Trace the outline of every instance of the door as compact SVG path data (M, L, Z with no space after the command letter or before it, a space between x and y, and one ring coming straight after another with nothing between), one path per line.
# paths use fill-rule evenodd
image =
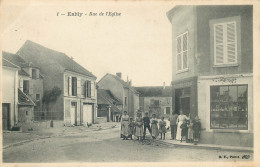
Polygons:
M76 124L76 120L77 116L76 118L77 110L77 103L76 102L72 102L71 105L70 113L71 119L71 125L75 125Z
M189 116L190 112L190 97L185 97L180 99L181 103L181 107L183 111L183 113L187 116Z
M90 124L93 123L93 118L92 120L93 114L93 107L92 106L94 105L88 104L83 104L83 122L86 126L86 124Z
M2 106L2 126L3 130L9 130L11 126L10 121L10 104L8 103L3 103Z

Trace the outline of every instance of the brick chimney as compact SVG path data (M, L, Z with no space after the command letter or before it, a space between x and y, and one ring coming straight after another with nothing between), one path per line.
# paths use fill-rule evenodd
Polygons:
M122 78L122 73L121 72L117 72L116 75L117 76L120 78Z

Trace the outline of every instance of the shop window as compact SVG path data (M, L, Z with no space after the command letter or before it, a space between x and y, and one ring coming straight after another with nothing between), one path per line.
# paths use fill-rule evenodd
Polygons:
M210 125L211 129L228 129L247 130L248 128L248 102L247 98L248 94L248 86L246 85L233 85L231 86L211 86L210 91L211 100L210 109Z
M77 78L76 77L72 77L72 96L77 96Z
M177 50L177 71L187 70L188 68L188 32L186 32L182 34L178 36L177 35L176 42L177 46L175 47L177 47L176 52Z

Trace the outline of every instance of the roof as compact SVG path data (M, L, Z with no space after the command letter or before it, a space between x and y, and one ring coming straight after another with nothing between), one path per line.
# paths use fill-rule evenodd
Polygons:
M2 66L4 66L14 68L20 68L7 60L3 58L2 59Z
M170 86L166 86L164 90L163 86L153 86L151 87L135 87L136 90L140 93L140 97L171 97L172 95L172 91Z
M35 66L30 62L27 62L21 57L19 55L10 53L3 51L2 54L3 58L4 58L9 61L18 66L22 68L25 67L30 67L39 68Z
M31 41L27 40L17 53L23 57L27 57L29 59L35 58L36 56L39 57L43 57L48 60L52 60L50 61L55 62L58 64L66 70L84 75L91 77L96 78L94 75L79 64L65 54L61 52L56 51L45 47L41 45ZM40 61L36 61L33 63L40 65L41 63Z
M115 97L110 90L101 89L97 89L98 103L104 102L104 104L108 104L106 103L108 102L113 104L122 105L122 101ZM101 98L99 102L99 97ZM102 100L105 99L106 99L106 101Z
M25 105L34 106L35 104L31 98L24 93L19 89L18 90L18 104L21 105Z
M119 77L115 75L107 73L106 75L113 77L115 79L120 83L121 83L121 85L125 88L129 89L138 94L139 94L139 92L135 90L132 86L128 85L130 84L128 83Z

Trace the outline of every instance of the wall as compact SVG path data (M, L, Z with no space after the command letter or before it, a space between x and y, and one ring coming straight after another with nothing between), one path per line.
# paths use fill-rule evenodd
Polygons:
M15 125L16 122L17 124L18 118L18 70L16 69L3 66L2 67L2 103L10 103L10 113L11 123L11 127Z
M194 58L196 50L195 51L196 31L196 20L195 7L191 6L186 6L178 9L174 14L171 20L172 26L172 59L172 80L174 81L194 76L196 75L196 71L195 67ZM176 47L176 37L187 31L188 31L188 71L182 72L183 73L178 73L176 69L177 68Z
M19 122L20 124L24 124L29 123L34 121L34 113L33 106L23 106L19 105L18 108ZM28 115L26 115L26 110L28 113Z
M252 18L252 10L253 12L252 6L242 6L236 5L238 6L198 6L197 9L197 52L198 62L197 66L199 70L200 75L211 75L226 74L233 73L231 74L242 73L251 73L253 70L253 41ZM221 67L215 68L213 66L213 53L211 53L210 42L211 44L210 35L211 37L210 30L210 20L231 17L240 16L241 21L240 25L242 30L237 32L241 35L241 46L238 46L239 51L238 60L238 66L234 67L227 67L219 68Z

